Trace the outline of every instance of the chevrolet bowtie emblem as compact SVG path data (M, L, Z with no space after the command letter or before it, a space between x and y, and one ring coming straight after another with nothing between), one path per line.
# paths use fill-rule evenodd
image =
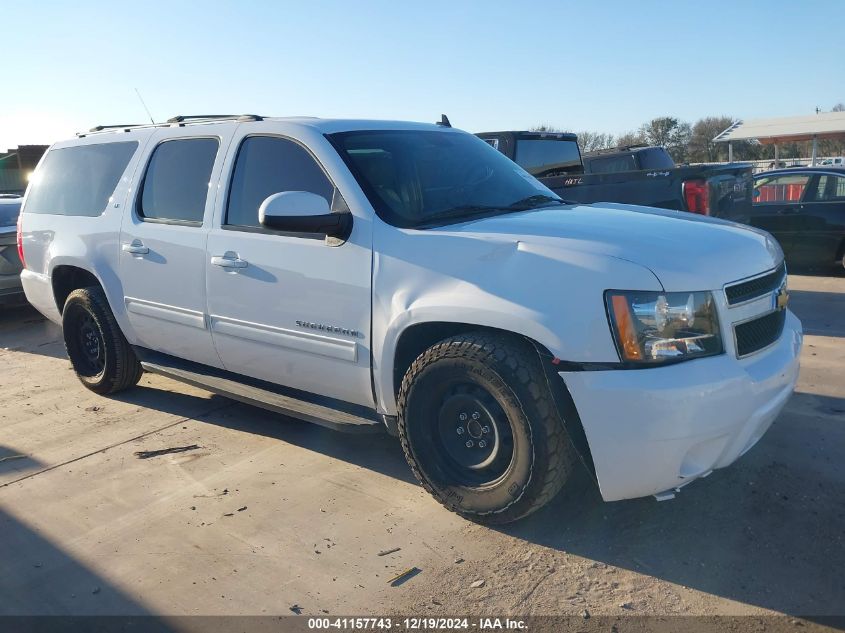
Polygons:
M777 291L775 299L775 305L778 310L782 310L786 308L789 301L789 293L785 285Z

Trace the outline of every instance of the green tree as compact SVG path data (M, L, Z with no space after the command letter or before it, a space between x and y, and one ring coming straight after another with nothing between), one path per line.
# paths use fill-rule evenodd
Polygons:
M693 125L688 150L688 157L691 162L709 162L728 161L728 150L727 143L713 143L714 138L729 127L736 121L731 117L723 116L701 118ZM735 153L737 146L734 142Z
M656 118L642 125L638 132L650 145L657 145L665 148L676 162L685 162L687 158L687 149L692 133L690 124L673 117L665 116Z

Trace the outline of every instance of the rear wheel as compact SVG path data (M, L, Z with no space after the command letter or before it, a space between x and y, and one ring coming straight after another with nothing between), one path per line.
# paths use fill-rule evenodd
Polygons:
M574 471L576 454L567 435L536 351L525 341L497 334L477 333L452 337L433 346L420 355L406 372L399 394L399 434L406 457L415 475L426 489L444 506L472 520L488 523L508 523L531 513L552 499Z
M80 381L89 389L101 394L114 393L135 385L142 374L140 363L119 328L102 290L96 287L75 289L69 295L63 309L62 321L65 346L72 365Z

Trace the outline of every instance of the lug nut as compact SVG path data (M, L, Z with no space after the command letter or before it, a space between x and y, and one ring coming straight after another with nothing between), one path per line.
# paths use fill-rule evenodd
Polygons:
M474 445L473 441L472 440L468 440L466 443L466 447L468 448L472 448Z
M480 416L479 412L474 412L472 415L472 419L474 420L478 420L480 417Z
M480 440L478 444L479 447L483 449L484 448L486 447L486 441L484 440Z
M489 426L486 425L482 427L482 432L486 434L490 432L490 430Z
M456 428L456 432L459 436L460 435L464 433L464 428L460 426Z
M459 416L459 420L462 421L466 421L468 416L467 415L466 413L461 413Z

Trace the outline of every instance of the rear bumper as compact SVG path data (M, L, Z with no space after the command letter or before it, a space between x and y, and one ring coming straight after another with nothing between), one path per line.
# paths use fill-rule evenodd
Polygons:
M20 280L28 302L49 319L57 324L61 324L61 314L56 306L51 280L48 276L39 274L25 268L21 273Z
M640 497L672 490L730 464L752 447L762 437L789 399L798 377L800 352L803 338L800 321L788 311L783 334L776 344L764 351L741 360L726 354L661 368L634 370L561 372L579 413L591 451L602 496L607 501Z

